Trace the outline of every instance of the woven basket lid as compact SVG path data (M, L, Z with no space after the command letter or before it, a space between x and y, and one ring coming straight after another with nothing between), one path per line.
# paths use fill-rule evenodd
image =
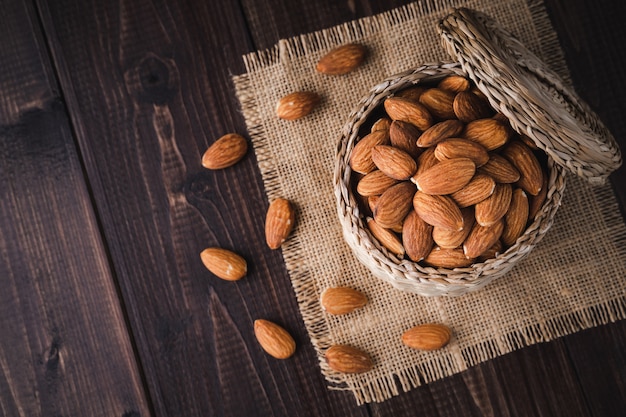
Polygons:
M615 139L587 104L552 70L513 36L498 25L494 20L482 13L464 8L456 9L439 22L439 30L448 53L460 63L463 69L477 86L487 97L493 107L509 118L512 127L519 133L525 134L558 163L592 183L604 183L607 176L621 165L621 154Z

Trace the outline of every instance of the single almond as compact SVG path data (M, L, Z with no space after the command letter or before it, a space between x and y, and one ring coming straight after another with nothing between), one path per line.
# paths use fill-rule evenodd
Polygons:
M371 128L371 132L373 132L379 130L387 131L389 130L391 125L391 121L390 119L386 117L382 117L375 122L374 123Z
M486 149L481 145L475 142L466 139L458 138L448 138L436 145L435 150L435 155L439 161L458 158L467 158L473 161L476 167L479 167L487 163L490 157Z
M433 124L432 116L426 107L418 102L408 99L400 97L389 97L384 102L384 108L391 119L404 121L413 124L419 129L423 131L429 128Z
M254 332L258 342L265 352L277 359L286 359L290 357L295 353L296 347L295 341L291 335L282 327L277 324L267 320L261 319L257 319L254 323Z
M385 145L377 145L372 150L371 157L376 167L390 177L399 180L407 180L417 171L417 165L414 159L407 153L401 149Z
M211 272L220 278L229 281L237 281L246 275L247 271L247 264L244 258L233 252L225 249L213 247L203 250L200 255L204 266Z
M278 198L270 204L266 214L265 231L266 243L270 249L277 249L281 246L292 231L295 224L295 211L290 201L282 198Z
M492 118L485 118L472 121L467 124L463 133L463 137L476 142L480 144L489 151L499 148L506 144L512 135L512 130L499 121Z
M343 315L348 314L357 309L361 308L367 304L367 298L364 294L357 290L349 287L332 287L327 289L320 295L320 302L325 311L334 315Z
M468 267L473 263L474 259L470 259L465 256L463 249L459 247L452 249L443 249L436 245L423 261L428 266L450 269Z
M483 226L489 226L495 223L504 217L509 208L512 196L512 186L509 184L496 184L493 194L475 205L475 216L477 223Z
M516 167L520 174L520 178L517 182L518 186L531 195L537 195L541 190L543 179L543 175L541 165L531 149L521 141L517 140L512 142L503 150L502 155L506 158Z
M503 245L500 239L497 242L488 249L480 255L477 259L480 262L484 262L490 259L496 258L499 255L503 253Z
M498 154L491 154L489 159L485 165L481 166L478 170L478 172L489 176L499 183L514 183L518 181L520 177L519 171L504 157Z
M421 191L417 191L414 196L413 201L413 206L418 215L428 224L458 231L463 229L463 217L459 208L450 197L446 196L428 194Z
M468 91L471 85L469 80L462 76L453 75L445 77L441 80L437 86L440 89L452 92L453 93L457 93L465 91Z
M411 208L413 197L416 191L415 187L411 182L405 181L388 188L380 197L376 205L374 212L374 217L379 225L385 228L390 228L401 223Z
M321 98L317 93L309 91L298 91L300 92L295 92L283 97L277 102L276 109L276 113L279 118L286 120L294 120L299 119L311 113L315 106L320 102Z
M502 243L507 246L512 246L524 232L528 220L529 206L528 198L525 192L520 188L516 188L513 192L510 205L508 210L504 217L504 229L501 238Z
M428 194L437 195L444 195L453 193L458 191L468 184L474 175L475 171L475 165L469 158L458 158L452 159L444 160L423 172L411 180L416 184L418 190Z
M462 133L464 127L463 123L457 120L445 120L434 125L422 133L417 142L417 146L427 148L437 144L445 139L452 137L456 137Z
M418 214L413 210L411 210L403 222L402 235L402 243L407 256L412 260L416 262L420 261L426 257L433 247L433 239L432 235L433 227L420 218Z
M353 171L359 173L366 174L376 169L376 166L372 160L372 151L375 146L389 144L389 132L385 130L377 130L361 138L353 147L350 157L349 164Z
M452 333L450 328L444 324L436 323L429 323L416 326L404 332L402 336L402 340L403 344L411 348L421 350L434 350L441 349L449 343Z
M417 165L417 171L412 178L412 182L422 173L428 169L439 163L439 161L434 154L435 147L431 147L425 149L420 156L416 159Z
M246 139L241 135L233 133L229 133L221 137L210 146L203 155L202 160L202 164L206 169L216 170L230 167L242 159L246 154L248 147Z
M481 226L478 222L474 224L473 228L465 241L463 245L463 252L467 258L476 258L493 246L499 239L503 231L504 225L504 221L501 219L496 222L488 226Z
M419 86L414 86L400 91L395 94L396 97L399 97L408 99L414 101L419 102L419 98L421 95L426 89L425 87L421 86L417 85Z
M477 173L470 181L470 182L457 192L451 194L450 196L460 208L468 207L477 204L493 194L496 184L494 180L488 175Z
M547 196L548 186L548 177L546 173L542 171L542 186L540 191L536 196L530 195L529 198L529 220L533 221L543 205Z
M392 122L389 128L389 133L391 145L404 151L412 157L416 158L421 154L422 150L417 145L417 141L422 132L414 125L400 120L397 120Z
M443 119L443 120L456 118L453 107L453 105L455 94L449 91L438 88L429 88L421 94L419 100L430 112L434 116L439 119Z
M459 120L466 123L479 119L488 118L493 114L493 111L486 100L475 94L468 91L460 92L455 96L453 105L454 113Z
M399 256L399 257L403 257L405 253L405 250L400 239L394 232L387 228L383 227L374 219L367 219L367 224L368 228L372 234L378 241L379 243L393 253Z
M457 231L439 227L434 227L432 231L432 238L439 247L446 249L453 249L460 246L465 240L469 234L474 224L474 210L470 207L461 210L463 217L463 230Z
M318 62L316 66L316 70L321 73L329 75L343 75L353 71L363 63L367 54L367 49L364 45L354 44L346 44L333 49L322 57Z
M354 347L347 345L332 345L325 353L326 362L330 368L338 372L345 373L362 373L370 371L374 365L370 355Z
M379 199L380 199L380 195L375 195L367 197L368 206L373 216L373 213L377 204Z
M357 184L357 193L363 196L368 196L380 195L389 188L399 182L399 180L390 177L380 170L374 170L363 177Z

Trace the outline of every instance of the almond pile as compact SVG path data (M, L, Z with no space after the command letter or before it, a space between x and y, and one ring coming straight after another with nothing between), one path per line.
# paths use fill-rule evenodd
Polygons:
M467 267L476 262L482 262L503 252L515 243L538 212L545 199L547 190L547 176L541 155L530 139L519 135L510 127L507 118L493 110L484 96L468 79L457 75L444 78L437 84L412 87L384 100L384 115L373 123L370 131L356 143L351 153L349 163L353 173L353 187L359 200L367 227L374 237L394 255L430 266L448 268Z

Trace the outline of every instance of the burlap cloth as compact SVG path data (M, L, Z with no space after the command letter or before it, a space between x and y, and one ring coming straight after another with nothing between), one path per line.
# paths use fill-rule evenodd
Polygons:
M552 228L527 259L516 266L512 272L479 291L462 296L427 298L397 290L376 278L358 262L343 239L332 184L337 140L350 111L371 87L392 74L426 63L448 60L434 26L452 5L471 7L491 15L567 80L567 69L555 34L541 1L516 0L452 2L435 0L416 3L384 14L279 42L273 49L243 56L248 73L233 78L270 202L279 196L294 201L298 208L297 228L282 250L306 328L319 357L322 371L332 387L353 391L358 403L382 401L400 392L463 371L469 367L514 350L626 317L626 229L609 186L593 188L570 174L565 197ZM366 65L346 76L330 77L314 72L316 61L331 48L354 40L366 45L371 51ZM444 322L454 330L452 342L439 352L423 353L403 346L399 336L409 327L428 322ZM331 344L350 344L371 353L376 365L372 371L361 375L341 375L328 368L322 356ZM326 287L346 285L363 291L371 302L364 308L346 316L337 317L326 314L320 307L319 296ZM318 91L325 100L311 115L297 121L280 121L275 114L275 104L282 96L297 90Z

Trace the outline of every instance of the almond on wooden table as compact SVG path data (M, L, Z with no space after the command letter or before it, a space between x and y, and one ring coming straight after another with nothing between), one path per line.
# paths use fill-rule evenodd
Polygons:
M352 43L339 46L333 49L323 56L318 62L316 66L316 70L321 73L329 75L343 75L351 72L361 65L365 60L367 53L367 47L359 44Z
M282 245L293 229L295 224L295 211L291 202L282 198L277 198L270 204L266 214L265 231L266 243L270 249L277 249Z
M229 281L236 281L244 277L247 272L247 264L244 258L237 254L229 250L215 247L203 250L200 255L202 261L205 267L211 272L220 278Z
M205 168L213 170L223 169L232 166L243 158L247 151L248 147L246 139L241 135L234 133L231 133L224 135L217 140L207 149L202 158L202 164Z
M452 334L451 330L448 326L438 323L428 323L426 324L418 325L404 332L402 336L402 341L405 345L414 349L423 350L434 350L441 349L449 343Z
M323 291L320 297L320 302L325 311L334 315L343 315L348 314L366 305L368 300L366 296L361 292L355 289L348 287L330 287Z
M352 346L346 345L333 345L325 352L325 356L328 366L335 371L343 373L362 373L370 371L373 368L374 364L369 354Z
M315 106L320 102L321 98L319 94L309 91L299 91L297 92L291 93L281 98L276 105L276 113L279 118L286 120L294 120L299 119L311 113Z
M254 331L258 342L265 352L277 359L286 359L290 357L295 353L296 347L295 339L282 327L277 324L267 320L259 319L254 321Z

